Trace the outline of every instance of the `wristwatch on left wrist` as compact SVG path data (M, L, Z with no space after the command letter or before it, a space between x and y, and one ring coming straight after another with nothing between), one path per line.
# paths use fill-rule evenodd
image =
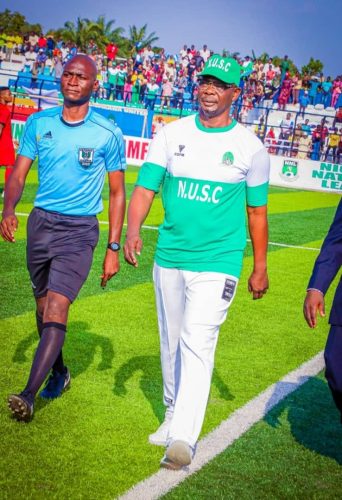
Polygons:
M120 243L116 242L110 242L109 244L108 242L107 249L113 250L111 251L115 252L120 251L121 247Z

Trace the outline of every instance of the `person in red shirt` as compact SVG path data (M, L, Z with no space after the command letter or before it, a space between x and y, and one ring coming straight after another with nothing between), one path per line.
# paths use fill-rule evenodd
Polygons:
M6 168L5 173L5 185L12 171L15 161L15 154L11 130L11 113L8 105L12 103L13 99L10 89L7 87L0 87L0 166L4 166Z
M108 60L113 61L116 59L118 48L113 42L110 42L106 47L106 52Z
M42 33L39 38L37 43L39 48L45 50L47 46L47 39Z
M341 106L337 109L333 124L333 127L335 127L337 123L342 123L342 108Z

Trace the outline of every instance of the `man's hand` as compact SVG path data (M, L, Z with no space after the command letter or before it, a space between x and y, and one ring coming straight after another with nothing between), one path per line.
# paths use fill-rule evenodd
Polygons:
M124 246L124 254L126 262L135 267L138 267L138 261L136 257L137 255L140 256L143 244L142 243L142 239L141 241L140 235L133 236L131 237L127 235L126 240Z
M320 316L323 317L325 316L325 308L324 297L323 293L317 290L308 290L304 303L303 310L304 316L306 321L310 328L315 328L317 324L317 312L319 312Z
M119 252L113 252L112 250L108 249L107 250L103 264L103 273L101 276L101 288L105 288L107 283L113 276L119 272L120 265L119 260Z
M4 215L1 221L0 226L0 233L3 239L6 241L14 243L15 241L14 234L16 231L18 227L18 220L14 213L9 215Z
M253 295L253 300L261 299L267 291L269 287L269 282L266 270L261 272L253 271L248 281L248 289Z

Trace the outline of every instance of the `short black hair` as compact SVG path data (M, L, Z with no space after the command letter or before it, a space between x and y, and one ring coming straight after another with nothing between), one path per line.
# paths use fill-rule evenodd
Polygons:
M0 86L0 92L8 90L10 90L9 86Z

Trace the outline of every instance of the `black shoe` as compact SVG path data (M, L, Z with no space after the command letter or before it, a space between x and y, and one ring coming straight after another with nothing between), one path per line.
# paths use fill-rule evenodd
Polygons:
M32 418L34 411L34 406L33 402L29 396L23 392L24 393L10 395L8 399L8 405L15 419L19 421L29 422Z
M65 367L65 373L60 373L53 370L50 375L43 390L40 393L40 397L44 399L54 399L60 397L65 390L70 386L71 378L70 373L67 367Z

